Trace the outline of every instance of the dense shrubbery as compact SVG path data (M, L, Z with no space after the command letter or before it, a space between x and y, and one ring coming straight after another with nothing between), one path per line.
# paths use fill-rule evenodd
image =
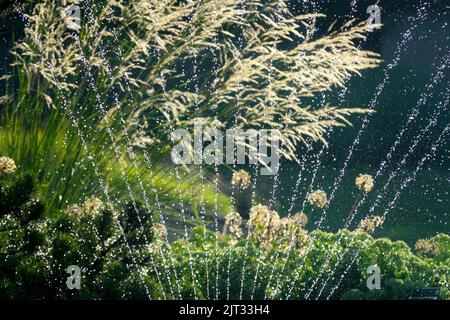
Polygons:
M279 299L288 297L292 299L304 298L310 288L314 288L308 298L312 299L317 297L326 279L332 275L320 296L321 299L327 298L333 285L340 284L331 297L335 299L407 299L413 297L417 289L431 286L442 287L441 294L445 294L444 286L450 275L449 255L450 236L442 234L430 239L439 246L439 253L431 257L414 254L405 242L393 242L386 238L376 239L365 233L358 233L345 230L333 234L321 231L314 231L308 236L311 240L309 249L294 248L289 252L284 251L276 244L269 248L262 247L253 240L242 240L234 244L219 238L217 243L215 233L197 228L192 233L189 244L183 239L172 244L173 259L181 285L182 298L194 298L194 290L198 298L214 298L217 292L220 299L232 298L237 299L241 298L241 274L244 269L242 298L272 298ZM367 275L366 271L367 267L376 263L381 269L381 290L368 290L366 284ZM189 256L192 256L192 267L195 277L193 282ZM360 252L359 259L353 264L352 259ZM164 269L163 261L159 261L158 268ZM168 253L168 244L162 244ZM333 254L332 246L337 243ZM209 288L205 280L209 278ZM342 234L342 240L337 242ZM217 269L218 274L216 290ZM171 283L176 283L174 278Z
M8 183L2 181L0 193L0 299L53 299L84 298L88 299L103 298L141 298L147 296L140 273L153 263L149 246L153 240L153 223L151 214L138 203L131 203L119 208L105 208L100 200L94 198L88 199L82 207L72 206L64 212L60 212L57 217L45 212L45 208L36 195L33 179L29 176L10 179ZM69 275L65 270L72 265L80 266L82 274L82 290L67 290L66 281Z
M316 230L308 233L299 222L304 220L303 216L291 219L291 224L282 218L276 232L268 231L254 225L249 236L239 240L232 234L221 234L199 227L192 229L187 237L168 244L165 228L153 222L151 213L137 203L131 203L120 208L106 208L100 200L91 197L81 206L72 206L57 216L45 212L45 206L39 201L31 176L3 179L0 194L0 255L0 299L61 299L80 298L85 299L108 298L119 299L146 298L159 299L256 298L290 298L385 299L407 299L414 296L416 290L425 287L441 287L440 298L449 298L445 286L450 276L450 236L441 234L417 246L418 254L414 254L406 243L374 238L363 232L340 231L336 234ZM368 290L366 286L366 268L376 263L382 271L382 285L380 290ZM66 285L67 269L69 265L79 265L82 271L82 290L69 290ZM258 206L258 212L269 213L264 206Z

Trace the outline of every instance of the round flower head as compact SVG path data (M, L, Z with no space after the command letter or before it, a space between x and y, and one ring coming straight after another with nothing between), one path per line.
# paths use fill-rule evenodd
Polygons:
M277 233L277 239L274 240L279 240L277 244L279 250L290 250L291 248L304 249L307 244L309 240L307 231L303 228L302 224L306 222L305 221L306 215L302 213L298 213L292 217L285 217L280 220L280 226L281 224L280 232Z
M73 215L80 215L83 211L83 209L79 206L75 204L71 205L66 208L66 212Z
M299 212L292 216L293 223L301 227L305 227L308 221L308 218L306 214L302 212Z
M310 240L307 232L305 229L297 227L292 230L292 234L289 240L289 242L288 247L293 248L301 249L305 249L308 245ZM304 254L304 250L300 250L303 251L300 253Z
M439 248L436 244L424 239L421 239L416 242L415 247L416 252L428 255L434 255L438 253L439 249Z
M291 232L291 231L295 226L295 225L292 218L290 217L284 217L279 220L280 230L279 235L280 237L284 237L288 236Z
M241 237L242 237L243 233L242 228L239 227L234 225L230 225L229 228L231 234L237 239Z
M377 227L381 226L384 222L384 218L380 216L370 216L360 221L358 228L354 231L359 232L363 232L370 233L374 231Z
M229 231L235 238L240 238L243 234L241 227L242 222L242 218L239 214L235 212L231 212L225 216L225 221Z
M15 162L11 158L7 157L0 157L0 176L2 175L6 175L11 174L15 172L17 168Z
M236 172L233 172L231 183L233 187L238 187L242 189L246 189L250 186L251 182L251 176L244 170L240 170Z
M252 236L258 240L266 243L267 244L274 239L276 235L281 228L281 221L277 212L269 209L269 208L261 204L254 206L250 209L250 216L248 222L249 229Z
M355 182L357 189L361 190L367 193L368 192L370 192L373 188L374 185L372 176L367 174L361 174L359 175L358 175L355 181Z
M319 208L323 208L326 206L327 202L327 197L326 193L322 190L318 189L310 193L307 198L308 202L314 206Z
M93 215L99 214L103 206L103 204L101 200L95 197L93 197L86 200L82 208L85 213Z
M280 219L280 224L281 228L283 231L287 231L292 227L293 223L292 219L289 217L284 217Z
M160 239L165 239L165 238L167 234L167 229L165 225L161 223L156 223L153 228L154 232L155 232L155 236Z

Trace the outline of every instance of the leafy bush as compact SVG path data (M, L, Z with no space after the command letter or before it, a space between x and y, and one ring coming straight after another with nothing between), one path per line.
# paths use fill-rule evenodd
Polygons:
M43 272L38 273L35 278L33 269L40 269L39 260L35 257L40 247L44 242L44 234L39 227L39 222L42 220L44 212L44 206L36 197L33 179L30 176L18 177L14 179L7 179L2 176L2 172L0 172L0 273L0 298L13 298L16 296L33 295L33 287L43 279L39 277Z
M343 230L333 233L316 230L309 233L303 228L307 220L305 214L297 214L290 218L280 219L277 213L259 204L250 211L250 233L243 238L239 219L229 220L221 234L199 227L194 228L185 237L169 243L164 225L154 224L153 215L149 209L134 201L117 208L96 198L88 198L82 206L72 205L57 214L46 213L44 204L40 200L31 176L12 175L16 168L10 159L2 158L1 169L5 174L1 176L0 201L0 298L5 299L138 299L179 299L238 298L272 299L332 298L337 299L407 299L413 297L418 289L426 287L440 287L439 298L448 299L448 283L450 276L450 236L441 234L427 240L434 250L414 254L405 242L393 242L386 238L376 239L364 232ZM367 267L376 264L381 268L382 281L381 290L370 290L366 288ZM67 266L76 265L81 268L82 282L81 290L68 290L66 283L68 277ZM228 227L235 232L227 233Z
M326 298L334 286L333 294L329 297L336 299L407 299L413 297L417 289L432 286L441 287L440 298L448 298L448 291L445 287L450 275L448 255L450 236L441 234L431 239L439 243L440 253L432 257L416 256L405 243L373 238L369 234L344 230L337 233L314 231L308 234L308 247L283 245L281 239L268 246L251 237L237 241L232 236L219 234L198 226L191 231L188 237L170 243L153 227L151 214L138 204L130 204L119 210L104 209L88 214L85 207L73 207L56 218L49 219L36 223L39 236L34 236L31 244L8 254L8 258L1 261L1 298L14 299L71 298L94 299L142 299L150 297L154 299L185 299L232 298L277 299L282 298L303 299L312 287L309 298L314 298L324 289L319 298ZM382 290L368 290L366 286L366 267L376 263L382 271ZM82 270L82 290L69 290L66 286L66 267L77 264ZM12 250L10 234L4 230L0 233L2 257L6 256L6 249ZM30 229L30 223L18 227L23 235ZM354 256L359 255L357 263L353 263Z
M173 251L173 262L179 278L181 296L186 299L199 298L215 298L217 292L219 299L227 299L252 298L256 299L271 298L278 299L282 298L303 299L317 280L318 284L308 298L316 298L323 287L321 298L326 298L334 286L338 285L329 298L336 299L408 299L413 297L417 289L432 286L441 288L443 298L450 275L450 261L441 257L448 254L450 236L442 234L431 239L442 244L442 253L432 258L425 258L415 255L403 241L393 242L387 239L376 239L367 234L344 230L337 233L314 231L309 234L311 240L309 249L293 248L288 252L281 250L278 243L267 249L250 238L236 243L199 227L193 230L188 242L184 239L171 244L161 244L166 252ZM366 285L367 273L367 266L377 264L381 270L381 290L369 290ZM327 285L323 285L329 274L333 274ZM359 253L358 263L353 263L353 257ZM158 260L157 268L163 268L162 260ZM335 243L338 243L332 255L330 251ZM165 281L165 288L169 288L169 282ZM171 283L176 283L176 279L171 277ZM345 240L337 241L342 235Z
M146 298L151 295L141 275L147 266L152 264L153 254L149 249L154 239L152 215L148 209L137 203L131 203L119 208L107 208L97 199L89 199L83 207L74 206L57 215L45 215L45 207L36 196L33 179L29 176L12 178L11 181L2 181L0 192L0 299L61 299L80 298L84 299L111 298L119 299L126 298ZM81 267L82 290L69 290L65 284L69 274L65 271L71 264Z

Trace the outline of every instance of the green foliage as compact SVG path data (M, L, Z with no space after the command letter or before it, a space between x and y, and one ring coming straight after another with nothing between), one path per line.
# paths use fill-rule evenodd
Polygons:
M448 235L439 235L429 240L439 244L439 252L434 257L415 255L404 242L393 242L387 239L375 239L366 233L345 231L330 233L317 230L302 236L307 238L300 247L281 243L290 239L285 235L268 246L251 237L240 240L199 227L192 229L188 237L169 243L155 231L152 213L141 204L133 202L118 208L112 206L96 209L74 206L56 215L44 216L44 207L36 197L33 180L28 176L2 180L0 201L2 205L0 240L1 258L0 299L129 299L161 298L172 299L203 299L212 298L227 299L252 298L256 299L273 298L301 299L312 289L310 297L327 298L333 288L332 299L407 299L413 297L418 289L426 287L440 287L439 299L448 299L448 281L450 274ZM366 268L376 263L382 271L382 290L368 290L366 286ZM82 271L82 290L69 290L66 285L68 274L66 270L69 265L78 265ZM354 256L359 257L354 264Z
M267 249L259 245L250 239L235 243L200 227L193 230L187 243L185 239L177 241L171 245L165 244L165 251L171 246L174 257L175 268L180 278L182 297L187 299L198 298L214 298L217 291L219 299L226 299L228 294L230 299L240 299L242 281L242 297L258 299L269 298L278 298L302 299L317 280L317 285L309 297L315 298L322 289L321 299L327 298L333 286L339 284L331 296L332 299L408 299L414 296L418 289L428 287L441 287L440 297L445 299L446 289L450 275L449 260L431 259L424 259L414 254L404 242L393 242L387 239L375 239L367 234L351 232L345 230L334 234L315 230L309 235L312 240L308 250L294 248L289 252L280 251L279 243ZM370 290L366 288L367 266L376 264L381 268L382 290ZM432 239L442 241L449 236L439 235ZM352 261L355 254L359 254L359 258L354 264ZM163 267L162 262L158 259L157 268ZM342 234L344 240L336 242ZM164 286L169 289L169 284L166 280ZM195 270L193 278L191 268ZM174 284L176 279L171 279Z
M418 289L428 286L440 286L439 298L449 298L450 236L439 235L429 240L440 248L434 255L414 254L405 243L373 238L367 234L345 231L332 234L316 230L309 234L302 228L287 228L298 235L296 245L291 245L290 237L276 237L281 228L278 224L262 225L256 231L262 235L260 241L252 237L240 240L199 227L194 228L185 238L169 243L154 233L153 212L165 214L175 205L192 210L200 221L198 211L217 207L220 213L231 211L231 200L197 177L196 170L176 172L167 162L172 143L169 138L173 128L191 128L195 121L242 129L279 128L285 149L281 150L285 158L297 161L295 149L306 137L326 143L323 135L329 127L347 125L349 114L369 111L363 109L307 108L310 97L342 84L349 75L377 66L380 62L375 53L358 49L354 43L365 36L365 23L329 32L319 39L303 35L313 34L320 14L292 16L284 1L256 1L245 10L240 0L169 1L163 6L148 6L144 0L110 1L97 0L90 10L92 15L77 34L68 31L59 6L53 1L43 1L34 7L24 36L11 52L16 59L10 75L3 77L5 87L0 98L0 155L12 157L20 170L17 176L0 177L0 299L58 299L231 298L301 298L310 293L311 297L343 299L407 299ZM382 289L369 291L365 283L367 266L376 264L382 269ZM83 270L81 291L66 288L67 268L76 264ZM100 197L105 207L95 210L68 206L93 197ZM211 72L193 73L186 65ZM34 176L19 176L24 172L32 172Z
M151 265L153 254L151 248L154 238L152 213L139 203L132 202L120 208L103 208L97 212L69 210L60 213L57 217L45 215L45 207L35 196L34 180L29 176L13 178L10 182L1 181L0 202L0 299L69 299L73 298L90 299L105 298L109 299L136 298L143 299L149 297L141 275L146 266ZM69 290L66 285L68 275L66 268L74 264L81 268L82 290Z
M38 277L34 277L33 270L39 269L39 264L36 258L36 254L39 248L44 242L44 236L39 227L39 222L42 220L44 212L44 206L35 196L35 191L33 179L27 175L27 176L8 179L0 177L0 276L0 298L10 298L9 293L14 290L18 295L29 294L33 295L32 291L26 293L35 283L40 281Z
M437 252L433 255L433 260L437 261L443 264L448 262L449 260L450 262L450 236L447 234L440 234L430 239L430 242L436 244L438 248Z
M112 144L105 129L94 128L81 137L74 127L68 114L62 113L57 110L43 110L40 102L29 100L37 105L32 109L20 109L14 112L5 111L0 114L0 155L6 155L14 159L22 172L32 172L38 182L37 188L41 196L46 202L49 212L54 212L80 200L95 195L104 199L108 197L117 201L132 197L156 209L156 196L163 210L168 210L174 203L183 203L190 207L200 207L200 197L192 192L200 182L196 175L188 175L180 171L178 180L173 169L165 165L152 165L151 161L142 154L137 154L125 148L120 148ZM216 202L220 216L231 210L231 200L223 194L216 195L213 185L206 183L197 191L203 193L202 204L205 208L213 208Z
M136 203L131 203L119 209L103 209L97 214L79 213L69 212L62 215L50 225L49 246L50 251L47 259L50 259L52 284L56 297L61 298L73 297L86 299L105 298L146 298L145 293L142 280L137 276L144 266L150 264L152 258L149 248L153 240L153 219L151 214L147 209ZM64 284L67 278L66 268L71 265L76 265L80 267L82 272L82 290L69 291ZM131 290L134 286L138 290Z

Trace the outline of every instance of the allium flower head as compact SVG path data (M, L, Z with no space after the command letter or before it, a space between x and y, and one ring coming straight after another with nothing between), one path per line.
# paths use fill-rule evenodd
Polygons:
M306 223L305 219L307 219L305 214L299 213L291 217L285 217L280 220L281 228L280 232L277 235L277 240L280 240L277 245L280 250L288 250L291 248L304 249L308 244L309 240L308 233L303 227Z
M11 174L15 172L17 168L15 162L11 158L7 157L0 157L0 176L2 175L6 175Z
M358 189L363 191L367 193L368 192L370 192L373 188L374 185L372 176L367 174L361 174L359 175L358 175L355 181L356 186Z
M231 235L232 235L236 238L240 238L243 234L241 227L242 222L242 218L239 214L235 212L231 212L225 216L226 224Z
M302 227L306 226L308 221L308 218L306 214L302 212L298 212L300 213L297 213L292 216L292 220L294 224L299 226Z
M103 202L99 199L95 197L93 197L86 200L82 208L84 212L91 215L94 215L99 214L103 206Z
M282 230L284 231L288 230L292 227L293 223L292 219L289 217L285 217L281 219L280 220L280 225Z
M425 254L428 255L434 255L438 253L439 249L439 248L436 244L424 239L421 239L417 241L415 245L415 250L419 253Z
M83 210L81 207L75 204L68 206L66 210L69 214L78 216L78 215L82 214Z
M292 248L303 249L304 249L309 245L310 239L308 235L308 233L305 229L298 227L297 227L292 230L292 236L290 237L288 247ZM303 250L302 250L302 254L304 254Z
M240 170L236 172L233 172L231 183L233 187L238 187L242 189L246 189L250 186L251 182L251 177L249 173L248 173L244 170Z
M156 223L153 228L154 231L157 238L161 239L165 239L165 238L167 234L167 229L165 225L161 223Z
M326 206L327 202L327 197L326 193L322 190L318 189L310 193L307 198L308 202L314 206L319 208L323 208Z
M374 231L377 227L382 225L384 222L384 217L378 216L370 216L360 221L358 228L354 231L359 232L363 232L370 233Z
M281 228L281 221L277 212L269 209L269 208L261 204L253 206L250 210L250 217L248 223L249 229L252 236L258 240L267 244L274 239L276 235Z

